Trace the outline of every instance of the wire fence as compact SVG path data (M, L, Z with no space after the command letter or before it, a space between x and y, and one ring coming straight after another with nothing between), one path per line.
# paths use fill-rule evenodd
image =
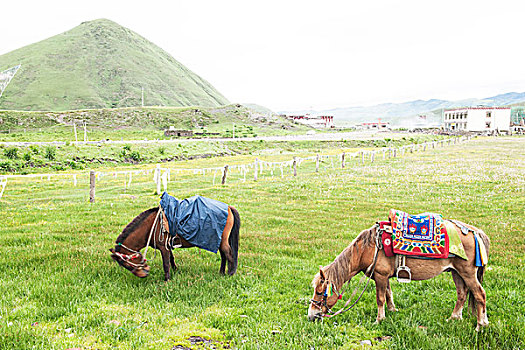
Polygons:
M94 201L98 198L104 198L118 196L138 196L142 194L159 193L181 187L198 189L267 179L287 179L309 173L321 173L334 170L361 166L400 157L408 153L421 152L470 140L470 135L461 137L395 147L385 147L374 150L360 150L356 152L333 154L319 154L307 157L297 157L283 161L268 161L258 158L250 162L213 167L181 168L175 163L131 169L110 171L102 171L17 175L0 175L0 200L6 204L31 197L31 201L48 201L53 198L76 201Z

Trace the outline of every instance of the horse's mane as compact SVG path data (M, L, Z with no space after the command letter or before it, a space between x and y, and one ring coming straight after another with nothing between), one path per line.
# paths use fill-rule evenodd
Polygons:
M123 230L121 234L117 237L116 242L117 243L122 243L131 233L135 231L138 226L150 215L154 212L158 210L158 206L153 208L149 209L141 213L130 222Z
M332 263L322 268L328 280L335 284L338 289L342 287L347 278L351 264L352 254L355 250L355 254L359 254L357 242L361 241L363 242L362 247L369 245L373 240L372 229L366 229L359 234L335 259ZM312 286L315 288L319 282L320 274L317 273L312 282Z

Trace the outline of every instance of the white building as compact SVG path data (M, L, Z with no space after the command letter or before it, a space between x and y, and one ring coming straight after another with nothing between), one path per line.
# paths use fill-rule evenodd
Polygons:
M464 131L492 131L496 130L501 131L508 131L510 126L511 107L467 107L465 108L449 109L444 111L444 119L443 121L445 130Z
M334 116L311 116L308 114L304 115L285 115L285 117L295 122L308 125L314 128L335 128L334 120Z

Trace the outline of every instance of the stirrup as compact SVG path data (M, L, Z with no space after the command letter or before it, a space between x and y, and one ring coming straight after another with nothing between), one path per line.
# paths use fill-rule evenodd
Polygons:
M411 282L411 275L410 268L406 266L399 266L396 273L396 277L399 283L407 283ZM399 274L401 272L405 272L407 273L407 277L400 277Z
M402 257L396 272L396 277L399 283L407 283L411 282L411 272L409 267L405 265L405 256L402 256ZM406 272L407 277L406 275L405 277L401 276L400 277L400 272Z
M181 241L180 240L180 239L178 240L179 244L175 244L176 239L178 238L177 236L173 236L170 243L170 249L173 249L182 248L182 246L183 246Z

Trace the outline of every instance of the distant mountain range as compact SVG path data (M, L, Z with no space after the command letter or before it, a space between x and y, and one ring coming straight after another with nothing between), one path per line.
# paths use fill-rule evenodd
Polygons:
M309 114L313 116L320 115L333 115L336 124L358 124L364 122L374 122L380 119L384 122L389 122L394 126L402 127L429 126L436 126L440 125L441 119L441 113L443 109L460 107L477 106L505 106L519 103L525 101L525 92L519 93L512 92L481 99L473 98L455 101L440 100L436 99L426 100L418 100L401 103L387 103L370 106L352 107L331 109L319 111L309 110L279 112L282 114L296 114L300 115Z
M149 106L198 106L213 107L228 104L228 100L209 83L174 59L170 54L138 34L106 18L83 23L68 31L39 42L21 48L0 56L0 72L21 63L21 67L0 99L0 109L60 111L67 110L126 107L142 106L142 88L144 92L144 105Z

